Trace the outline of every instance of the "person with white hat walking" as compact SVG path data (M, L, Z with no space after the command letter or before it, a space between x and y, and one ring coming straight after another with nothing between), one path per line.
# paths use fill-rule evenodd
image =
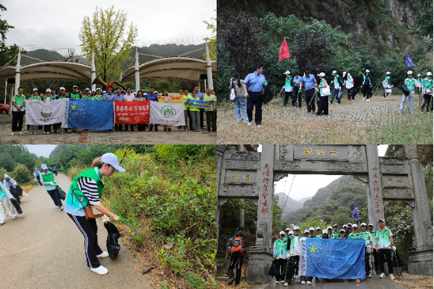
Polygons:
M330 91L329 87L325 78L325 74L326 73L322 72L318 75L320 79L319 84L318 86L320 95L319 98L318 110L316 114L318 116L323 115L321 114L328 115L328 103L329 105L328 98L329 94L330 96Z
M19 196L16 193L16 189L18 185L16 181L7 174L4 174L4 178L3 183L4 187L9 190L9 191L14 197L17 201L20 206L21 203Z
M286 76L285 79L285 84L284 88L285 90L285 94L283 106L286 106L288 101L289 96L290 97L293 90L292 83L293 77L292 79L290 71L287 71L283 74Z
M392 86L393 88L392 82L390 78L391 73L390 72L386 72L386 76L384 80L383 86L385 89L385 101L390 100L391 93L392 91Z
M293 87L292 96L292 104L295 109L297 106L297 100L298 102L298 107L301 108L302 106L302 97L301 93L302 83L302 76L301 78L299 74L297 71L294 73L294 77L292 80Z
M100 203L104 185L103 177L110 177L116 171L125 172L124 168L120 167L117 157L111 153L107 153L93 161L91 168L82 172L73 180L68 193L65 206L65 211L78 228L83 235L85 242L85 249L86 263L92 272L103 275L108 273L108 269L101 265L98 258L109 257L108 251L102 251L98 244L97 232L98 232L95 216L89 216L84 207L92 206L99 211L109 217L112 217L115 221L119 221L119 216L113 213Z
M354 95L355 95L353 91L354 84L354 80L352 76L351 76L349 72L343 72L343 78L347 92L348 99L350 102L352 96L354 102Z
M420 85L413 77L413 73L411 70L407 72L408 78L405 79L404 83L407 87L410 92L408 96L407 97L404 93L403 95L400 106L399 113L402 113L404 109L406 101L408 97L408 103L409 109L412 115L414 112L414 86L419 87Z
M284 240L285 234L284 230L279 233L279 239L278 239L274 242L273 251L273 256L275 264L275 273L276 281L279 282L284 283L285 271L285 267L287 259L288 254L287 252L287 248L288 240Z
M363 75L362 87L363 93L363 101L365 101L365 96L366 98L366 99L368 102L371 95L371 93L373 82L371 78L370 72L369 69L366 69L365 73Z
M341 99L339 98L339 94L343 88L343 83L339 75L335 69L332 73L332 74L334 78L333 82L334 84L334 88L331 99L328 103L333 104L333 101L336 95L337 103L339 104L341 103Z
M287 246L287 250L288 256L290 256L289 260L290 264L287 268L287 272L285 280L284 286L288 286L293 279L294 277L298 275L299 263L300 256L302 251L301 242L302 236L300 236L300 230L299 226L294 226L294 233L288 240ZM300 279L304 279L306 278L302 276Z
M12 218L14 220L17 216L15 210L10 200L16 199L15 198L4 184L0 182L0 225L4 225L6 221L5 212L3 208L4 207Z
M423 79L423 93L424 101L421 107L421 108L422 113L424 108L426 105L426 112L429 112L430 107L430 103L432 99L433 81L431 72L428 72L425 79ZM431 104L431 111L433 110L432 103Z
M389 276L391 280L394 280L393 271L393 265L392 260L391 249L396 250L394 243L392 231L386 227L384 219L380 219L379 222L380 229L377 230L376 241L376 251L378 254L380 271L381 271L379 278L384 278L385 274L384 273L384 263L387 262L388 264Z
M59 191L58 193L57 183L55 180L53 172L48 171L48 166L45 164L41 164L41 169L43 170L41 174L43 182L48 194L49 194L53 201L56 207L61 211L63 210L63 205L61 201Z

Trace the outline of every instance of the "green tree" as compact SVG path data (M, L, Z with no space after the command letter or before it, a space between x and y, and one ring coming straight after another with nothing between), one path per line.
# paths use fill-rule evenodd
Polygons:
M332 216L331 223L333 224L337 224L339 228L343 228L341 227L345 224L354 222L354 220L351 216L351 212L348 208L340 206L337 210L333 217Z
M210 47L210 59L215 60L216 60L217 54L217 31L216 18L211 18L210 22L206 21L202 21L207 25L207 29L211 31L212 35L211 37L207 37L203 39ZM204 59L206 59L206 53L203 54Z
M138 28L132 24L127 27L127 14L122 10L115 11L114 5L106 10L97 7L93 15L92 21L88 16L84 17L79 36L81 42L82 54L88 61L91 61L92 51L95 53L95 59L96 71L100 74L102 79L106 82L110 80L118 80L120 73L120 67L126 61L131 59L130 53L138 35Z
M10 46L6 46L5 40L7 39L6 34L10 29L16 28L15 27L8 24L7 20L4 20L0 19L0 33L1 37L0 42L0 67L5 65L9 63L9 65L13 65L16 64L16 60L9 62L18 54L19 50L19 49L18 45L14 44ZM7 11L6 7L0 4L0 11ZM27 52L23 50L20 52L23 54L27 54Z
M27 183L32 179L32 175L26 166L22 164L18 164L15 168L12 174L14 177L15 181L19 184Z
M433 0L410 0L410 3L417 7L420 13L414 24L415 31L420 35L424 37L429 36L432 40L433 34ZM429 46L432 48L432 41Z

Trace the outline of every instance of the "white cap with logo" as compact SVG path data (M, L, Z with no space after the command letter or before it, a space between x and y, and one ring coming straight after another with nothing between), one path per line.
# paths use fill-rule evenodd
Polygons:
M327 229L325 229L321 232L324 234L328 234L328 233Z
M51 90L52 89L48 88L47 87L46 92L51 92Z
M45 170L49 169L48 168L46 164L42 164L41 167L41 169Z
M106 163L112 166L117 170L123 172L125 172L125 169L119 166L118 160L117 156L112 153L106 153L101 157L100 162L105 163Z
M285 233L286 232L282 231L278 234L281 235L285 235Z

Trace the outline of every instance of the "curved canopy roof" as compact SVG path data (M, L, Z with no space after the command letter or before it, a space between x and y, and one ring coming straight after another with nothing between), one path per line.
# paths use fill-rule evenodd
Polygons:
M145 78L174 79L191 82L197 82L201 79L201 75L207 75L206 64L206 60L188 57L166 57L142 63L139 67L140 79ZM133 66L128 69L123 75L122 82L130 81L135 79L135 67ZM211 61L212 73L217 74L217 64L215 60Z
M85 64L70 62L51 61L49 62L42 62L26 65L20 67L20 81L33 80L57 79L64 80L74 80L82 82L91 82L91 66ZM0 69L0 78L2 79L15 78L16 66L8 66Z

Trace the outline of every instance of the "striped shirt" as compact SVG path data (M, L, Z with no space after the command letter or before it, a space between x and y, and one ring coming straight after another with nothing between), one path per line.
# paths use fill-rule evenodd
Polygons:
M98 185L93 179L89 178L82 177L77 180L77 183L78 187L88 199L90 204L94 206L97 205L101 205L100 200L98 192Z

